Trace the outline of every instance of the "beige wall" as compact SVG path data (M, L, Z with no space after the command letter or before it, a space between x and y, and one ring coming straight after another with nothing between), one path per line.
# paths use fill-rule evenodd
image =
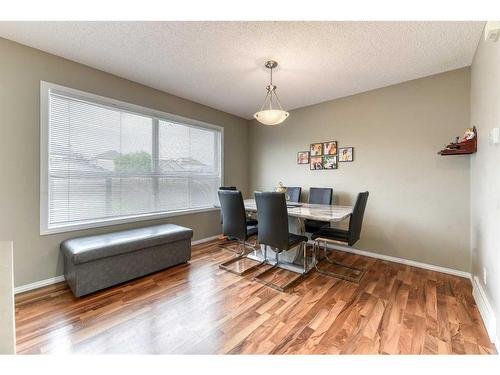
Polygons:
M472 259L472 273L477 279L483 288L492 307L495 311L497 317L500 310L500 246L499 242L500 224L500 145L490 144L488 137L490 130L495 127L500 127L500 43L486 43L481 39L472 65L471 82L471 124L476 126L478 131L478 152L471 157L471 237ZM497 320L497 337L500 337L500 324ZM486 269L486 284L483 278L483 269Z
M225 130L225 183L239 186L245 194L257 189L272 189L280 180L290 186L332 186L335 190L336 203L351 204L358 190L370 190L370 195L362 237L356 247L385 254L461 270L469 271L469 240L470 208L469 157L440 157L435 153L454 136L462 133L469 123L469 68L458 70L292 111L290 119L282 126L266 127L117 77L4 39L0 39L0 119L1 123L0 162L2 181L0 188L0 239L14 241L16 286L22 285L62 274L62 262L58 248L61 241L70 237L148 225L144 222L47 236L39 236L39 84L42 80L223 126ZM295 165L296 152L308 149L309 142L337 140L340 146L355 146L355 163L341 163L336 171L310 171L308 166ZM196 240L220 233L218 212L180 216L154 222L172 222L194 228Z
M301 186L307 190L309 186L332 187L339 204L352 204L357 192L366 190L370 192L361 240L354 247L361 249L469 272L469 233L470 211L469 156L442 157L435 154L455 136L461 135L469 124L469 68L457 70L400 84L292 111L290 117L283 126L267 127L253 122L250 128L250 172L251 190L271 189L280 181L289 186ZM296 165L296 152L308 149L310 142L337 140L340 146L355 146L355 161L351 163L340 163L338 170L310 171L308 165Z
M245 193L248 183L248 177L246 157L248 148L247 135L247 121L214 109L170 95L94 69L0 38L0 120L1 124L0 143L0 240L14 240L15 285L18 286L61 275L63 270L59 249L60 242L67 238L84 235L147 225L145 222L53 235L39 236L39 128L40 102L39 93L41 80L63 85L104 96L218 125L225 127L225 183L239 186ZM175 217L154 222L170 222L194 228L195 240L220 233L219 215L216 211Z

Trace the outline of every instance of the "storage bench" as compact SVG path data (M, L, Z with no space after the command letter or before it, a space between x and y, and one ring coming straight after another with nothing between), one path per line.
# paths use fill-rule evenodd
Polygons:
M189 261L191 257L191 239L193 235L192 229L170 224L164 224L141 228L71 239L62 242L60 247L63 254L65 279L76 297L78 297L142 276Z

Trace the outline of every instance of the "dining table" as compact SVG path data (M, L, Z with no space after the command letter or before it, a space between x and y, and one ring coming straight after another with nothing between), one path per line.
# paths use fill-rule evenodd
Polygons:
M339 223L349 218L353 211L353 206L334 205L316 204L297 202L287 202L287 211L289 219L289 232L310 237L310 233L305 233L305 219L329 222L331 226L335 226ZM280 264L291 270L296 271L303 269L303 254L298 251L297 247L280 253ZM258 215L257 207L255 199L246 199L244 202L245 212ZM263 245L262 245L246 256L257 261L263 261L264 257L264 251ZM267 253L268 260L276 259L275 252L268 248ZM315 258L311 253L311 257L308 261L309 269L314 267Z

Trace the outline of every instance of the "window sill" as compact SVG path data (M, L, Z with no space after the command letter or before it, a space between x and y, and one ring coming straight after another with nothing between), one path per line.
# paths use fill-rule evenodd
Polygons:
M40 235L48 235L52 234L70 232L116 225L152 220L194 214L214 211L218 211L221 209L217 207L207 207L203 208L173 211L161 213L157 213L131 216L114 219L106 219L97 221L73 223L68 225L62 225L49 228L40 228Z

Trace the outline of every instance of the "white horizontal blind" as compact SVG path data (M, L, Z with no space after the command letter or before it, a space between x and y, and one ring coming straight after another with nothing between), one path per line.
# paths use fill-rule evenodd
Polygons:
M48 159L48 196L47 229L160 213L214 207L217 190L221 183L221 135L218 129L196 127L191 125L176 123L119 108L103 105L62 93L49 91Z

